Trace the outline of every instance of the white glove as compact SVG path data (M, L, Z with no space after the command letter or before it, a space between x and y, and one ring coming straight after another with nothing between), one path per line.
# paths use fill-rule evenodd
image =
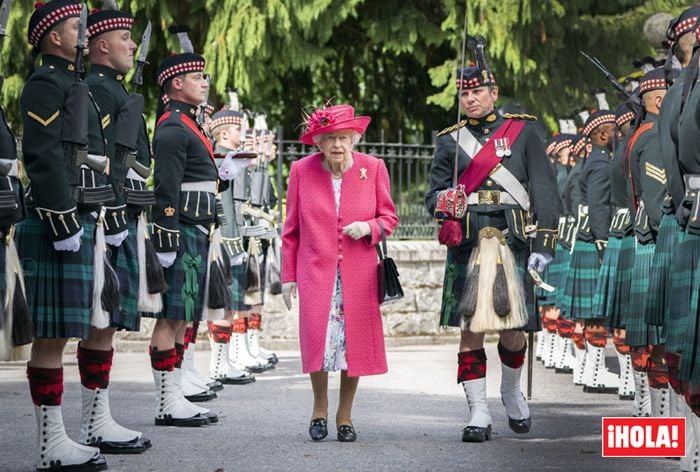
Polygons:
M163 268L168 268L174 264L177 254L176 250L171 252L157 252L157 256Z
M292 297L296 299L297 297L297 282L287 282L282 285L282 294L284 302L288 310L290 310L292 305Z
M370 226L367 222L361 221L357 221L348 225L343 228L343 233L356 240L371 234L371 230Z
M234 159L233 156L237 153L233 151L228 152L219 168L219 176L223 181L228 181L233 179L250 165L252 159Z
M546 253L542 253L534 252L529 256L527 268L529 271L533 269L537 270L537 272L542 273L550 263L554 257Z
M128 236L128 229L119 233L110 235L105 235L105 242L109 245L116 247L119 247L122 243Z
M78 252L80 248L81 244L81 238L84 233L83 227L81 228L78 233L66 239L53 242L54 250L61 251Z
M230 258L230 265L232 266L236 266L244 264L246 262L248 255L246 252L243 252L232 258Z

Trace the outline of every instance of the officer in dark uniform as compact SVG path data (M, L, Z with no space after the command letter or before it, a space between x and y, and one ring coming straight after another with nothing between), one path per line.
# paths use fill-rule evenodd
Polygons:
M467 281L477 272L468 270L471 252L482 247L487 238L480 238L480 229L486 229L499 238L499 250L503 250L506 242L502 233L507 229L507 245L516 261L515 266L521 275L510 283L526 283L525 293L533 297L532 283L523 275L527 266L542 271L551 260L555 249L560 206L555 179L547 158L542 140L537 136L531 123L526 122L516 139L493 139L496 156L503 157L501 164L514 179L504 185L489 177L477 183L476 191L467 196L469 205L465 218L459 221L462 233L461 244L448 249L440 324L444 326L463 326L460 345L458 379L465 391L470 411L470 419L461 439L468 442L481 442L491 437L491 419L486 403L486 359L483 347L484 334L472 332L475 320L463 318L458 308L463 295L478 289L478 280ZM499 92L495 81L482 58L482 67L476 66L458 70L457 87L461 92L458 99L467 119L439 133L431 171L431 184L425 198L426 209L433 216L439 200L447 189L453 186L453 170L457 155L459 175L467 169L475 155L476 144L489 147L490 138L502 127L511 122L535 120L525 116L503 116L494 109ZM500 331L499 353L502 363L501 393L512 431L525 434L530 428L530 412L520 389L520 378L526 350L526 341L522 330L509 329ZM530 299L525 318L518 328L537 330L539 325L533 304ZM456 149L458 136L472 136L470 150ZM529 196L527 201L516 200L522 187ZM536 230L528 218L534 214L538 220ZM481 287L482 292L492 291L493 287ZM534 236L531 250L529 236ZM516 312L512 309L508 319Z
M195 426L207 424L217 417L208 411L184 399L175 370L179 368L182 358L175 350L176 343L183 345L187 322L199 321L206 309L207 275L210 264L209 239L213 236L216 219L216 196L219 190L218 174L210 142L197 122L197 107L206 97L208 86L204 73L205 62L203 57L195 53L187 52L169 57L158 66L157 81L169 99L164 112L157 121L153 145L155 165L154 174L156 202L152 211L153 230L151 238L165 272L169 290L164 294L163 311L154 315L157 319L152 336L150 352L157 395L156 425Z
M629 311L625 320L625 343L632 348L632 360L636 370L640 370L640 358L644 360L650 351L650 361L644 362L644 369L647 373L651 403L651 415L656 416L668 416L668 372L661 346L664 342L660 327L645 323L645 312L647 296L649 292L649 274L652 270L662 209L667 191L667 180L660 151L657 123L659 111L667 89L667 84L663 68L657 68L645 74L640 80L639 92L644 108L644 118L630 139L627 148L627 161L629 169L633 201L633 208L636 212L634 230L637 241L635 253L634 277L631 285Z
M81 5L71 0L55 0L44 5L38 4L30 19L28 37L36 53L42 54L42 65L34 71L22 92L20 107L24 126L23 155L29 182L27 218L18 226L17 236L18 250L24 262L29 304L34 323L35 337L27 370L30 390L35 407L41 447L36 452L37 470L105 470L106 462L98 448L82 445L70 440L65 433L60 407L63 388L62 354L69 337L86 339L89 334L93 309L93 279L95 218L89 213L99 208L99 203L114 197L103 192L104 178L91 169L79 167L75 148L87 145L87 136L72 134L77 128L72 119L85 116L90 127L100 126L96 108L84 99L88 92L76 80L76 45L80 46L78 39ZM84 100L68 101L75 96Z
M104 453L140 453L150 446L150 441L142 437L142 433L119 426L111 416L108 398L108 384L113 351L112 340L117 327L121 327L131 331L139 331L139 318L136 305L139 288L139 271L136 244L136 212L127 213L124 191L127 169L121 161L125 154L116 142L117 128L141 123L142 141L147 143L141 109L135 110L137 116L125 116L121 111L129 97L122 83L125 74L131 68L136 47L131 38L132 17L128 13L114 10L96 11L88 17L89 55L92 67L85 80L98 109L101 126L89 134L89 153L104 153L110 160L110 182L116 198L104 206L106 212L104 222L105 239L111 251L111 265L117 269L120 292L120 307L111 312L111 327L103 329L92 328L88 339L79 344L77 354L79 366L86 371L99 370L104 373L99 383L87 375L82 380L83 410L80 442L99 446ZM149 153L145 148L145 166L149 165ZM140 186L145 187L145 179L141 178Z

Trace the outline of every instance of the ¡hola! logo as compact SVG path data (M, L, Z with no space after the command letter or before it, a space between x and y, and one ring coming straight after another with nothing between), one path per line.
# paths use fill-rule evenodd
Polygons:
M681 457L685 455L685 418L657 417L602 417L602 457Z

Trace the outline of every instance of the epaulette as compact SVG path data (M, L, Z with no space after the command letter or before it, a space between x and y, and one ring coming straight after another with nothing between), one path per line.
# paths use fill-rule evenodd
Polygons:
M437 133L437 136L442 136L451 133L451 132L456 130L461 127L465 126L467 124L467 120L466 119L459 122L459 123L446 128Z
M527 121L537 121L537 117L533 115L525 114L518 114L504 113L503 116L506 119L519 119Z

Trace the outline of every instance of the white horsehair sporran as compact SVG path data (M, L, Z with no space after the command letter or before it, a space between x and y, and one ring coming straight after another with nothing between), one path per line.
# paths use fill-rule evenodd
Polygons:
M461 328L477 333L519 328L527 324L528 316L522 281L518 274L514 256L507 244L503 232L493 227L484 227L479 231L478 244L472 251L467 268L465 288L459 307L461 318Z

